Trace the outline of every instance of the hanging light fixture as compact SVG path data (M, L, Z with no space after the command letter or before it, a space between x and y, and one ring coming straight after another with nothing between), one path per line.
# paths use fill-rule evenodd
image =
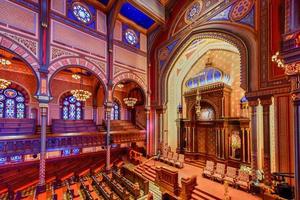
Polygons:
M1 50L0 59L0 65L3 67L7 67L12 64L11 61L4 57L4 55L5 51L3 50Z
M201 93L200 89L197 89L196 103L195 107L197 119L201 119L201 102L202 96L201 98Z
M120 83L116 86L119 87L121 90L124 86L124 84Z
M85 101L89 98L91 97L92 93L88 91L82 89L83 87L83 80L84 79L80 78L80 89L77 89L71 90L71 94L79 101Z
M78 74L76 73L74 74L72 74L72 78L76 80L78 80L82 77Z
M129 97L125 98L123 100L125 104L129 107L132 107L132 109L135 105L137 101L137 98Z
M11 83L10 81L4 79L0 79L0 89L3 90L7 88Z

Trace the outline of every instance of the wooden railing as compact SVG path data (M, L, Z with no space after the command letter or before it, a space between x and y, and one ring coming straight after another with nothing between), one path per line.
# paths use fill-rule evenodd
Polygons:
M49 152L51 149L60 150L67 148L81 148L98 146L105 145L105 133L93 132L95 133L69 133L51 134L47 135L46 142L46 147ZM36 154L40 152L40 135L20 135L18 136L0 136L0 156L6 156L17 155ZM131 142L144 141L146 137L145 132L140 132L136 133L112 133L111 136L114 144L118 144L127 143Z

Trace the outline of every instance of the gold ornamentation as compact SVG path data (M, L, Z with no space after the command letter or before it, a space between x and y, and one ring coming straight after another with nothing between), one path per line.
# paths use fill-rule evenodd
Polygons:
M89 98L90 98L92 94L88 91L80 89L75 89L77 90L71 90L72 95L79 101L85 101Z
M132 109L135 105L137 101L137 99L136 98L128 97L129 98L124 98L123 100L125 104L129 107L132 107Z
M11 82L4 79L0 79L0 89L3 90L7 88L11 83Z

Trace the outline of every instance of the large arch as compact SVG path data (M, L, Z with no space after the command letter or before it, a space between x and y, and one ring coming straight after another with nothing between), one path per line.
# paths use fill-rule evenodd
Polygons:
M168 97L167 95L168 93L168 81L170 73L176 62L179 57L184 51L191 43L193 41L197 39L218 39L229 43L236 47L239 51L241 59L241 87L246 91L250 91L249 82L249 69L250 67L249 58L254 56L249 55L249 51L247 46L243 39L224 30L210 29L200 30L195 30L193 31L180 41L176 48L170 56L169 54L169 58L166 62L165 67L160 74L158 81L158 85L161 85L165 87L158 87L158 99L161 105L166 105Z
M37 85L35 93L37 93L37 92L39 88L39 82L40 78L39 73L39 62L31 52L25 48L20 44L13 40L0 33L0 49L2 49L11 53L12 54L17 55L31 70L36 80L36 85Z
M164 135L170 145L174 148L177 144L176 139L172 137L170 139L168 132L173 133L175 130L169 126L174 126L174 124L170 123L176 120L176 109L174 102L169 105L168 100L172 98L178 100L176 95L172 97L168 97L169 93L169 83L170 75L178 60L185 50L189 47L192 42L198 39L203 40L213 39L222 41L234 47L240 56L240 79L241 77L240 87L246 92L252 91L258 84L253 82L252 85L249 85L249 80L251 77L251 73L258 71L258 61L254 58L258 55L255 51L256 47L256 41L254 41L254 35L250 31L238 32L237 34L233 34L229 29L235 27L236 30L237 27L230 25L224 25L224 24L219 27L213 27L217 24L209 25L205 25L200 27L196 27L187 34L182 36L182 37L179 41L166 60L164 65L160 72L156 88L157 100L159 104L163 106L166 110L163 115L163 129L168 131ZM159 66L158 60L159 50L156 50L156 66ZM175 111L169 113L171 109L175 109ZM177 103L181 103L180 99ZM252 58L251 62L249 58Z
M115 77L113 83L113 92L114 90L114 89L118 84L119 83L123 81L129 80L134 82L138 84L142 89L147 100L147 87L144 81L137 75L131 72L124 72L126 73L122 73Z
M48 81L50 87L52 81L56 74L65 69L69 67L77 67L85 69L93 73L103 85L105 91L105 95L107 95L107 79L104 72L89 61L83 58L79 57L70 57L66 58L63 58L50 63L49 68ZM49 87L49 92L51 95L51 88Z
M54 75L63 69L71 66L76 67L76 66L81 67L90 71L94 73L106 88L107 83L107 79L105 74L102 69L101 69L91 62L81 57L67 57L57 60L56 60L51 63L50 64L48 69L49 71L48 76L48 80L51 80Z

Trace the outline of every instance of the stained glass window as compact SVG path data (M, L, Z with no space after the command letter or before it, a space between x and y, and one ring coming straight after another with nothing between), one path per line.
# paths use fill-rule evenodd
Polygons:
M120 107L118 103L116 102L114 102L113 105L111 112L111 120L120 120Z
M73 4L73 13L76 18L80 21L84 23L88 23L91 22L92 16L91 18L91 14L89 10L89 9L80 3L77 2Z
M25 99L22 93L14 89L8 88L9 89L1 90L0 93L0 118L19 118L17 119L25 118Z
M138 39L136 34L133 30L129 29L127 29L125 33L125 38L128 43L132 45L136 45L138 43Z
M73 96L69 96L65 98L64 98L63 102L62 113L62 119L67 120L81 120L82 118L82 103L79 101Z

